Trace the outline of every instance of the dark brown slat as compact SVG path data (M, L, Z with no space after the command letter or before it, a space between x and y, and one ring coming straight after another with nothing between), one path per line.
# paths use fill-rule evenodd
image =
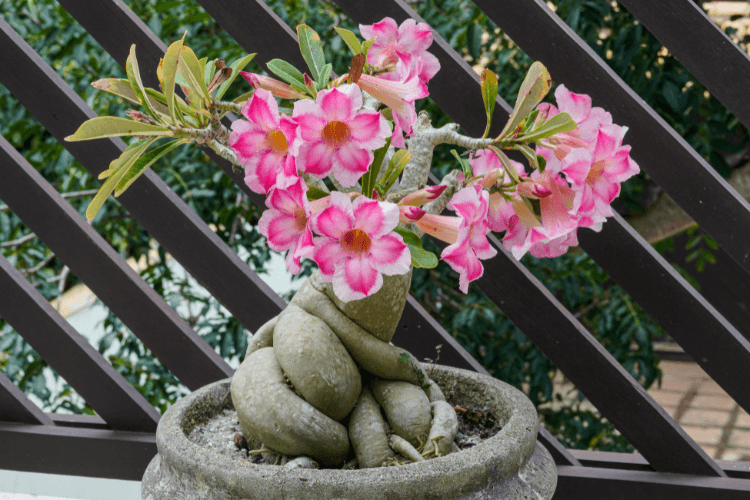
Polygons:
M587 397L649 462L655 470L714 476L720 476L724 473L647 392L625 370L612 356L554 297L526 268L512 257L494 236L489 236L490 243L499 251L495 258L484 261L484 276L476 282L479 287L508 317ZM506 283L514 283L511 294ZM530 303L534 305L534 313L529 312Z
M155 432L160 416L159 412L79 334L31 284L4 257L0 256L0 314L37 352L52 368L56 370L113 429ZM12 166L0 152L0 171L9 184L13 184L13 176L5 173ZM2 148L9 147L4 138L0 137ZM0 187L4 198L6 189ZM17 165L18 170L27 170Z
M54 425L50 417L26 397L25 393L18 388L4 373L0 372L0 421L8 421L36 425ZM5 260L3 256L0 259Z
M96 415L70 414L65 414L51 413L46 415L48 415L56 426L71 427L81 427L99 429L106 429L107 425L105 421Z
M284 301L253 272L153 171L149 170L118 200L179 262L247 328L254 331L285 305ZM0 20L0 43L4 48L0 53L0 63L19 70L0 74L0 80L71 154L95 176L108 167L109 162L119 156L125 146L120 139L104 139L80 142L63 142L64 137L74 132L82 122L97 115L65 83L12 29L4 20Z
M586 43L582 40L541 0L507 0L503 2L476 0L475 3L531 57L543 61L556 81L564 82L569 89L581 93L588 93L596 106L601 106L611 113L615 123L630 126L626 142L632 146L632 156L644 170L746 271L750 274L750 234L737 228L750 228L750 204L732 188L689 145L602 61Z
M662 0L655 2L644 0L621 0L620 3L631 13L723 104L748 128L750 128L750 101L746 98L748 83L750 79L750 57L721 30L707 15L699 5L685 0Z
M750 342L739 332L705 299L657 252L616 213L604 225L600 234L585 230L577 232L581 246L619 285L626 289L648 314L725 390L741 407L750 412L750 393L746 384L750 377Z
M179 316L56 191L6 140L0 142L0 169L3 181L0 185L0 197L42 240L144 343L180 381L193 390L214 381L231 376L234 370L199 336Z
M78 427L44 426L0 422L0 441L2 448L0 455L0 469L51 474L60 474L140 481L150 460L157 454L155 434L149 433L94 429Z
M728 500L744 500L750 497L750 480L730 478L696 477L691 475L608 469L589 467L573 467L563 466L558 468L558 486L552 500Z

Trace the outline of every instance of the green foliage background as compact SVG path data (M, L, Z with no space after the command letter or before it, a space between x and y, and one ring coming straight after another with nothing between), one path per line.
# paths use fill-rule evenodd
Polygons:
M729 176L731 169L722 156L746 141L747 131L714 98L704 96L705 89L628 13L614 2L599 0L561 0L556 2L558 14L645 100L723 175ZM436 269L415 271L413 290L420 301L493 375L523 389L538 406L548 428L570 447L631 452L632 447L597 413L581 406L583 395L554 404L553 383L557 368L474 286L466 296L457 291L457 275L443 264ZM523 263L579 319L645 388L661 378L651 341L661 330L589 257L580 253L553 259L523 258ZM123 115L127 107L105 93L94 91L90 83L102 77L124 77L124 72L58 4L51 0L0 0L2 15L98 114ZM141 276L159 293L225 358L237 364L246 349L247 333L214 299L200 292L191 278L174 275L166 264L166 253L111 197L92 223L123 257L141 258L152 248L160 259L151 259ZM217 228L217 233L257 271L261 273L271 254L255 227L260 213L198 148L182 147L163 160L154 169L203 220ZM468 0L428 0L413 4L421 16L472 64L481 63L499 74L501 95L510 103L531 60ZM1 85L0 88L0 132L62 193L88 192L99 185ZM188 31L188 43L200 57L232 59L245 54L194 1L129 0L125 3L167 44ZM187 391L112 313L105 319L106 334L98 346L111 363L161 411ZM48 411L93 412L66 383L59 390L42 375L47 364L0 318L0 369ZM0 240L3 253L17 268L22 269L41 294L50 300L79 281L69 274L60 287L64 266L38 239L7 245L30 232L12 212L0 209ZM339 74L348 64L348 50L331 28L338 26L359 31L331 2L309 0L267 0L270 7L290 26L305 22L322 34L327 58ZM644 173L624 186L619 209L626 213L643 211L655 187ZM437 150L434 168L441 173L452 167L447 148ZM429 99L419 105L430 112L436 125L449 120ZM92 195L75 195L67 199L83 215ZM237 95L250 89L244 82L236 84ZM263 71L253 62L248 71Z

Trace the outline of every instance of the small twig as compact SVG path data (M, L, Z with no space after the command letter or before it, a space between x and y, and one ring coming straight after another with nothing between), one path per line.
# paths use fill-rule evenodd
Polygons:
M6 242L0 243L0 248L15 247L19 246L37 237L35 233L31 233L15 240L8 241Z
M218 109L222 111L226 111L235 113L240 114L242 109L243 105L238 103L223 101L215 101L215 104Z
M20 272L25 276L29 276L37 272L47 265L55 256L55 253L51 253L37 265L30 268L20 269Z

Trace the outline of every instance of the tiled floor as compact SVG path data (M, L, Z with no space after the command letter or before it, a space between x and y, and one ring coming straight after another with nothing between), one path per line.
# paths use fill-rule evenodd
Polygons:
M750 416L735 403L697 364L689 362L662 361L660 365L663 375L661 387L652 387L648 392L712 458L735 461L740 460L750 461ZM556 383L556 390L565 400L575 395L569 391L571 386L558 379ZM586 400L582 406L593 408ZM750 390L750 380L747 388Z

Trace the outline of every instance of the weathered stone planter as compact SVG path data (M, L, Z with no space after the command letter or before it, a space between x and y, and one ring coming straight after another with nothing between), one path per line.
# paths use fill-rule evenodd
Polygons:
M443 390L449 401L457 397L488 407L503 428L499 433L476 446L462 451L416 464L359 470L334 470L287 469L282 466L259 465L218 455L193 443L186 437L196 425L204 423L225 408L233 408L228 379L209 385L185 397L168 410L160 421L157 432L158 455L151 462L143 478L142 500L231 500L248 499L271 500L360 500L520 499L547 500L551 498L557 482L555 465L548 451L537 442L537 414L532 404L520 391L496 379L460 369L437 366L431 377Z

